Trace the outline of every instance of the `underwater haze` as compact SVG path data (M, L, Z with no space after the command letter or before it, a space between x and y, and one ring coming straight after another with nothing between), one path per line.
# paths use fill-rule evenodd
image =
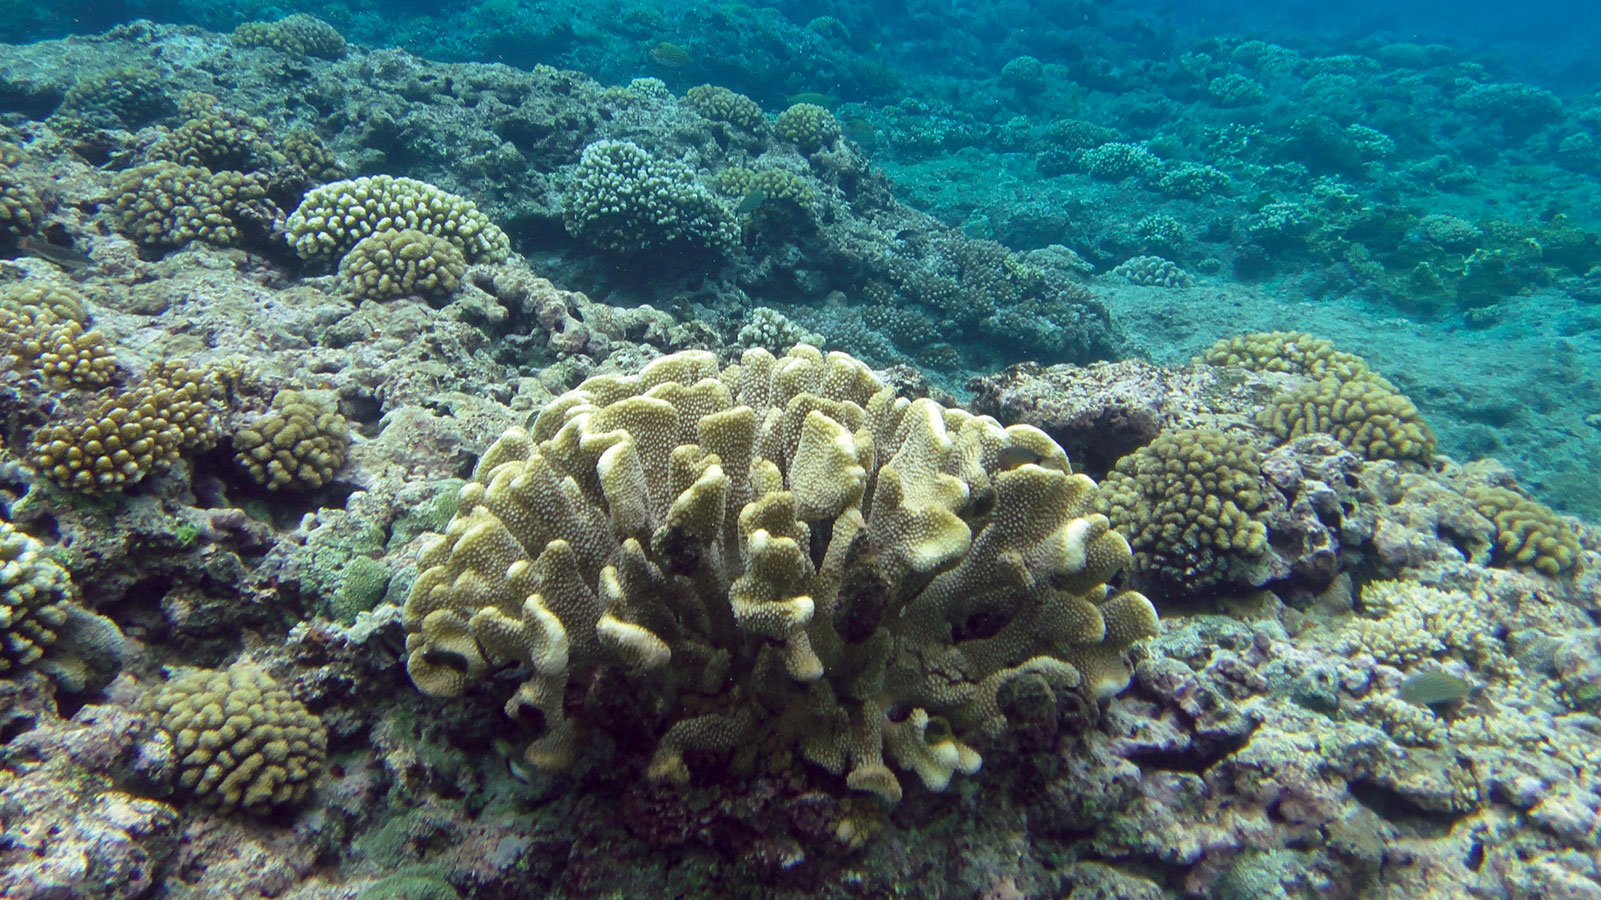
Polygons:
M186 0L0 3L0 899L607 900L1056 900L1601 898L1601 108L1601 18L1584 2L1345 3L1135 0L801 2Z

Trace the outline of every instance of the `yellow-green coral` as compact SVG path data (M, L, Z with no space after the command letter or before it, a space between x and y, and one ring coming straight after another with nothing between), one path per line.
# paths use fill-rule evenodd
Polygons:
M1480 514L1491 520L1496 525L1495 556L1496 562L1534 569L1543 574L1554 577L1572 571L1578 563L1581 547L1576 530L1548 507L1506 488L1473 484L1463 492Z
M267 813L305 799L322 767L326 748L326 732L319 719L260 669L238 664L226 670L189 670L168 681L151 699L151 707L159 716L160 726L172 735L180 786L204 802L229 812Z
M456 290L467 267L466 259L459 247L446 238L409 228L401 230L382 230L361 239L345 256L340 265L340 274L356 296L363 299L384 300L407 296L447 298Z
M108 393L91 403L80 418L43 427L33 437L32 458L39 471L63 487L88 494L123 490L140 481L151 469L173 463L184 451L209 449L220 438L219 408L226 391L227 374L217 369L191 369L179 363L156 363L143 382L131 388Z
M345 170L333 150L328 147L317 134L307 129L292 129L285 138L283 144L283 154L290 163L300 168L313 182L320 183L332 181L344 177Z
M233 435L233 443L238 451L236 459L250 474L255 481L271 490L297 490L314 489L326 484L345 461L350 440L348 421L339 413L333 396L327 391L305 392L285 389L275 393L270 411Z
M1328 376L1276 397L1257 417L1258 423L1281 438L1292 439L1315 432L1328 433L1355 452L1369 459L1396 459L1424 461L1433 455L1435 436L1414 405L1387 380L1369 371L1360 371L1350 377Z
M687 778L689 751L717 754L761 742L790 747L859 788L894 800L902 788L887 759L936 789L980 764L976 746L1007 728L998 694L1016 678L1101 698L1127 685L1122 649L1156 630L1156 611L1136 592L1109 597L1105 581L1131 558L1127 545L1092 508L1095 485L1070 471L1063 451L1040 431L900 397L849 356L802 346L780 359L758 348L722 372L712 353L684 352L659 359L635 377L597 376L551 402L526 429L510 430L485 453L446 532L426 548L405 612L409 674L421 690L456 697L504 664L517 664L527 676L505 708L511 717L539 728L526 757L540 767L561 768L578 753L585 730L607 728L606 706L632 690L631 708L657 710L661 730L648 771L657 780ZM592 685L600 692L578 709L565 702L573 689Z
M1449 591L1409 581L1372 581L1361 589L1362 617L1351 619L1342 626L1333 643L1341 653L1366 652L1383 663L1405 669L1423 660L1449 653L1483 671L1508 674L1516 668L1497 635L1497 626L1484 598L1460 591Z
M1136 569L1168 589L1204 588L1242 574L1263 556L1267 546L1267 529L1263 519L1268 507L1268 489L1262 477L1260 453L1250 445L1215 429L1180 429L1162 433L1148 445L1120 459L1102 482L1099 504L1115 527L1129 536Z
M1303 332L1259 332L1220 340L1194 359L1215 366L1237 366L1254 371L1298 374L1320 379L1327 377L1350 378L1370 370L1363 357L1337 350L1332 342Z
M759 132L764 122L763 110L755 101L746 96L720 86L704 84L689 89L684 99L699 113L706 118L731 124L750 132Z
M327 59L338 59L345 55L347 48L345 39L332 25L311 15L302 13L290 15L272 23L257 21L245 22L236 27L230 36L235 45L245 47L268 47L290 55L319 57Z
M0 306L20 311L42 311L56 318L86 324L88 320L88 310L85 300L75 289L46 280L28 279L0 286Z
M112 184L115 200L114 219L118 230L140 244L155 247L178 247L197 239L222 246L237 242L239 235L235 217L244 205L265 197L266 189L260 181L238 172L213 172L203 167L182 165L168 161L159 161L130 169L118 175Z
M809 153L832 145L842 134L839 122L828 109L812 103L796 103L779 115L774 124L774 131L782 139L793 142L803 151Z
M37 662L57 639L57 632L68 622L71 586L67 573L51 559L39 542L12 527L11 523L0 520L0 676L12 676Z
M441 237L453 242L472 261L498 262L506 258L510 249L508 238L472 202L427 183L408 178L378 175L336 182L312 189L286 221L287 240L299 256L307 260L336 261L364 238L379 231L412 229Z
M1139 286L1176 287L1187 287L1194 284L1194 278L1176 264L1159 256L1146 255L1133 257L1114 268L1112 274L1125 278L1131 283Z

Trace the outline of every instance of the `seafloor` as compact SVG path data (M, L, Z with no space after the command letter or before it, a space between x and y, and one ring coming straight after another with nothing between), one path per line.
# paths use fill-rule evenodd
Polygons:
M742 38L748 66L721 65L643 10L561 44L600 78L523 59L514 29L499 48L438 46L440 56L503 52L527 67L445 62L355 44L306 16L222 33L146 22L0 51L0 601L0 897L11 898L1284 898L1601 898L1601 531L1580 519L1600 513L1596 322L1601 106L1524 83L1443 47L1394 44L1329 51L1230 38L1132 56L1151 36L1135 27L1067 29L1084 46L978 73L958 46L948 83L922 75L910 92L836 18L795 25L731 5L700 26ZM772 60L803 51L835 93L786 77Z

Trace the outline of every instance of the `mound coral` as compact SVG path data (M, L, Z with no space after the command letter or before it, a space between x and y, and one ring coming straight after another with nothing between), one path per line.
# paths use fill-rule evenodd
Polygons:
M375 175L330 183L311 190L284 223L290 245L304 260L335 262L363 239L379 231L413 230L441 237L456 245L470 262L500 262L510 253L509 239L471 201L412 178Z
M791 748L858 788L895 801L903 789L885 757L935 790L980 765L976 744L1008 728L999 695L1020 680L1045 697L1062 689L1106 697L1127 685L1122 650L1157 629L1155 609L1137 592L1109 596L1105 581L1131 559L1128 546L1092 508L1095 483L1070 471L1063 451L1040 431L897 396L857 360L802 346L780 359L756 348L723 372L710 352L683 352L656 360L635 377L597 376L551 402L526 430L510 430L484 454L445 533L426 548L405 610L409 674L425 693L454 698L509 663L528 673L504 709L537 732L525 756L545 769L569 765L590 733L659 734L647 772L654 780L686 780L693 760L735 751Z
M833 114L823 107L812 103L796 103L777 116L774 125L774 131L780 138L795 143L803 152L810 153L832 145L842 134L841 126Z
M115 374L115 360L103 335L97 331L85 331L79 322L60 318L42 308L12 307L0 300L0 358L10 356L15 367L35 370L49 382L87 387L97 387L109 384Z
M1161 433L1148 445L1120 459L1102 482L1098 506L1118 529L1128 535L1134 554L1134 571L1165 589L1198 589L1243 576L1267 549L1267 530L1263 517L1268 505L1268 489L1261 473L1261 455L1254 447L1215 429L1181 429Z
M10 676L37 662L57 639L57 632L68 621L71 599L71 585L66 571L52 560L38 541L12 527L11 523L0 520L0 676Z
M169 465L187 451L208 449L220 438L219 411L226 392L227 374L219 369L192 369L179 363L155 363L143 382L129 389L108 393L91 403L79 419L42 427L33 437L33 461L39 470L62 487L90 494L127 489L159 466Z
M725 253L737 246L741 233L730 209L696 181L693 173L681 163L656 157L632 142L605 140L586 145L564 199L564 223L569 234L598 249L623 254L675 247Z
M1236 366L1258 372L1276 372L1303 375L1318 379L1329 377L1349 378L1369 370L1366 361L1359 356L1337 350L1333 342L1302 332L1259 332L1221 340L1195 358L1195 362L1218 366Z
M272 23L256 21L245 22L236 27L231 36L233 44L243 47L268 47L290 55L318 57L328 59L338 59L345 55L347 48L346 41L334 27L320 19L307 14L293 14Z
M270 411L232 437L238 451L236 458L256 482L272 490L297 490L314 489L326 484L345 461L350 440L348 421L339 413L331 393L281 390L274 396Z
M263 814L304 800L323 765L327 734L319 719L261 670L244 664L224 670L188 670L165 684L153 697L150 705L159 716L160 726L171 734L178 759L179 785L202 801L224 810Z
M459 247L446 238L408 228L399 230L382 230L361 239L345 256L339 267L340 275L356 296L363 299L384 300L413 295L434 298L447 298L456 290L467 267L466 258Z
M1369 459L1404 459L1424 461L1433 455L1435 436L1413 404L1387 380L1368 370L1347 377L1326 377L1279 396L1258 415L1258 423L1283 439L1292 439L1313 432L1328 433L1354 451Z
M20 152L9 146L0 146L0 235L22 236L36 232L44 216L44 205L38 193L15 172L15 166L21 159Z
M1480 514L1491 520L1496 526L1494 558L1500 563L1529 568L1554 577L1572 571L1578 563L1581 549L1577 531L1548 507L1507 488L1473 484L1463 492Z

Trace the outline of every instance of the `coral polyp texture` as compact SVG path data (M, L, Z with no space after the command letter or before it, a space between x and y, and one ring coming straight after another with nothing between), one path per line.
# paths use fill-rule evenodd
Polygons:
M178 363L156 363L141 382L124 390L109 391L92 402L76 418L39 429L32 439L32 461L43 474L62 487L89 494L126 490L145 477L151 470L172 464L185 452L209 449L220 437L220 416L227 392L228 374L220 369L194 369Z
M304 801L323 765L328 737L320 720L261 669L240 663L225 670L187 670L165 683L149 702L162 727L171 734L178 763L178 785L202 801L226 812L265 814Z
M330 392L286 390L275 393L270 410L250 425L236 432L231 439L237 451L236 459L249 473L253 480L270 490L302 490L318 488L329 482L345 461L350 441L349 423L340 413Z
M497 262L505 259L511 250L508 237L471 201L413 178L374 175L330 183L311 190L288 218L284 226L289 244L301 258L313 261L336 262L363 239L378 232L412 230L444 238L457 246L470 262Z
M723 87L709 84L703 84L689 89L685 95L685 101L698 113L708 119L726 123L752 133L760 131L765 121L761 106L749 97Z
M232 171L214 172L204 167L160 161L138 166L119 174L113 182L114 205L113 216L117 229L136 242L149 247L179 247L196 240L223 246L239 241L239 217L248 205L266 197L266 186L255 177Z
M1128 535L1134 552L1134 568L1139 575L1169 589L1194 589L1212 586L1242 576L1267 550L1268 531L1264 521L1269 491L1261 473L1261 455L1253 446L1217 429L1179 429L1161 433L1150 444L1122 458L1101 483L1100 506L1118 530Z
M1425 461L1433 455L1435 436L1412 402L1387 380L1367 370L1348 378L1331 376L1302 386L1278 397L1258 415L1258 423L1282 438L1291 439L1315 432L1328 433L1354 451L1369 459L1397 459Z
M37 662L57 640L57 632L68 622L71 586L67 572L52 559L37 540L17 530L8 522L0 520L0 678L12 676Z
M1176 264L1159 256L1138 256L1128 260L1113 269L1112 273L1126 279L1133 284L1143 286L1174 287L1187 287L1194 284L1194 278Z
M22 158L21 152L9 146L0 146L0 235L20 236L32 234L37 231L43 219L45 211L43 201L35 189L16 172L15 167Z
M658 359L636 376L597 376L551 402L526 429L510 430L483 455L447 531L425 550L405 610L409 673L420 689L453 698L510 664L528 675L505 704L508 715L539 728L525 755L539 767L568 766L594 731L630 730L626 717L644 715L657 740L647 771L656 780L688 779L691 759L728 754L741 747L794 750L857 788L895 801L904 789L891 764L936 790L980 765L980 747L1008 731L998 694L1020 679L1045 692L1080 691L1095 699L1117 693L1128 681L1122 650L1157 630L1156 611L1136 592L1110 595L1105 581L1131 561L1128 545L1093 508L1096 485L1070 470L1064 452L1040 431L900 397L852 357L801 346L781 358L756 348L721 372L713 354L689 351ZM575 708L574 690L590 695Z
M1332 342L1303 332L1257 332L1220 340L1194 359L1215 366L1236 366L1253 371L1303 375L1318 379L1333 376L1347 379L1369 370L1366 360L1357 355L1338 350Z

